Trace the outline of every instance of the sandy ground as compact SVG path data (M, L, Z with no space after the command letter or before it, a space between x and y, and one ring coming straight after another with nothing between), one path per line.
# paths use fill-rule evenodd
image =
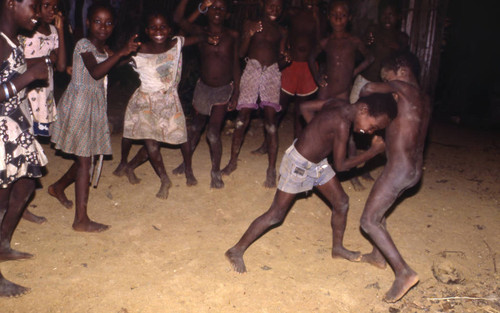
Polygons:
M194 156L194 168L199 184L188 188L183 176L172 176L173 183L168 200L154 198L160 183L149 163L135 171L142 180L140 185L130 185L126 179L113 176L112 172L118 162L120 133L113 134L114 159L105 163L99 187L90 191L89 215L97 221L113 225L109 231L99 234L76 233L71 228L74 211L63 208L45 189L70 167L71 161L56 155L49 145L43 145L50 161L47 175L40 180L44 189L39 189L30 205L32 212L47 217L48 222L41 226L22 220L13 238L14 249L33 253L37 256L30 260L1 263L2 273L10 280L31 288L30 293L18 298L0 298L0 312L114 312L118 313L157 312L500 312L499 268L500 264L500 133L461 129L453 125L433 124L426 157L425 171L421 187L405 194L388 220L388 227L397 245L409 264L419 273L420 281L399 303L387 304L380 300L393 282L392 269L381 270L371 266L331 258L330 210L315 193L298 199L281 227L272 230L251 246L245 256L248 272L242 275L233 272L223 253L241 237L251 221L270 207L275 191L263 187L267 158L250 154L262 141L261 120L254 120L241 152L239 166L232 176L225 178L226 187L221 190L209 189L209 149L203 138ZM354 191L346 180L343 185L350 198L350 210L345 242L347 248L369 252L371 247L359 231L359 219L372 182L363 182L369 189L360 192ZM181 160L180 149L163 148L162 152L167 170L171 171ZM291 142L291 121L287 118L280 129L280 157ZM229 159L230 134L224 134L223 166ZM67 192L69 199L75 199L72 186ZM382 166L371 172L376 177L381 173Z

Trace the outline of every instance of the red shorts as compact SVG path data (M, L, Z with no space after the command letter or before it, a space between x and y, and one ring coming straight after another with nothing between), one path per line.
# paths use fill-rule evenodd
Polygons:
M300 62L294 61L282 71L281 88L284 92L290 95L295 96L307 96L312 94L318 90L318 88L309 68L308 62Z

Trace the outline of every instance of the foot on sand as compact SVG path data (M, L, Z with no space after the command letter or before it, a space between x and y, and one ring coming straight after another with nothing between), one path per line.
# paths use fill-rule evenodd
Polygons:
M413 270L409 269L402 275L396 278L392 286L388 292L384 295L383 301L390 303L396 302L402 298L412 287L418 283L419 279L417 274Z
M231 264L234 270L239 273L243 273L246 272L246 267L241 253L237 253L235 248L234 247L226 251L225 255Z
M68 199L64 193L64 191L63 190L59 190L55 184L52 185L48 187L48 194L56 198L65 208L70 209L72 208L73 204L73 202Z

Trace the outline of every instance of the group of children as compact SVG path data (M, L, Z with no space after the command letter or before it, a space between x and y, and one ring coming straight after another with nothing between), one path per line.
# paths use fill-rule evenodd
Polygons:
M197 184L191 165L192 154L208 121L207 136L212 164L210 187L224 188L223 175L230 175L237 167L237 160L252 111L262 108L264 118L265 142L262 150L268 153L268 165L264 187L276 187L276 163L278 147L278 126L282 109L295 97L295 141L287 150L280 167L277 193L269 210L253 222L238 243L225 254L237 272L246 272L243 255L249 245L273 225L282 222L296 194L316 187L332 206L333 256L355 261L366 261L382 268L389 261L397 277L385 299L390 302L399 300L418 280L417 275L402 259L385 228L385 214L403 190L412 186L420 179L424 141L430 114L429 102L419 89L414 57L408 53L401 53L382 63L380 57L406 49L403 38L396 27L396 9L392 6L383 7L378 32L372 32L366 44L346 30L351 17L347 1L331 1L326 18L318 11L318 0L303 0L303 10L287 10L288 27L282 26L283 0L265 0L260 20L245 20L241 34L223 25L228 14L226 0L204 0L188 18L184 17L188 0L180 0L173 19L185 35L174 36L172 26L165 15L155 12L147 16L145 26L146 42L139 42L134 34L119 51L113 51L105 44L113 31L115 20L112 8L108 4L96 3L89 8L87 21L88 37L77 42L73 55L71 81L56 107L53 94L53 68L63 72L66 66L61 16L57 11L57 0L41 0L39 20L35 11L38 0L1 0L0 43L1 70L0 117L2 140L0 147L0 260L26 259L33 256L10 249L10 240L22 214L33 221L44 221L23 208L34 189L34 178L41 176L41 168L48 162L35 136L49 136L56 149L73 156L74 162L65 174L47 189L67 209L74 205L65 195L65 189L75 182L75 214L73 230L100 233L110 226L92 221L87 214L89 183L94 175L98 181L103 155L111 155L110 131L107 124L106 75L114 66L130 64L142 82L130 99L125 116L120 163L113 174L126 177L133 185L139 182L133 171L148 159L162 182L156 197L167 199L171 183L160 154L160 143L180 145L184 162L173 171L177 174L184 173L189 186ZM385 151L388 163L372 189L360 225L374 243L373 253L366 255L347 250L342 244L348 208L348 198L327 159L331 153L336 171L346 171ZM195 44L200 52L201 70L193 97L194 117L188 128L177 91L182 67L182 47ZM226 111L238 110L229 163L221 170L221 131ZM374 135L369 149L359 154L345 152L352 131L368 135L387 127L385 139ZM352 91L362 96L352 103L348 102L354 78L371 67L377 66L382 77L367 77ZM28 289L5 280L0 273L0 296L22 295ZM128 157L133 140L140 140L144 145L129 162ZM22 30L31 31L36 27L33 37L16 38ZM203 13L207 18L207 26L201 26L194 21ZM325 37L325 20L331 25L332 33ZM324 52L327 62L318 62L319 53ZM240 69L240 58L246 61L243 74ZM308 125L302 130L301 115ZM383 82L367 84L369 79ZM364 59L357 63L358 52Z

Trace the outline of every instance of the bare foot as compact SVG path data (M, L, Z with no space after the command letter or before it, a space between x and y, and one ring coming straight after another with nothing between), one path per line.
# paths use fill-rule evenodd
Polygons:
M137 184L139 184L141 181L141 179L137 178L137 177L134 172L134 170L129 168L130 167L126 167L125 172L130 183L134 185Z
M266 180L264 183L264 187L269 188L275 188L276 186L276 171L273 167L273 169L268 168L267 171Z
M419 279L417 274L413 270L409 269L403 274L396 278L393 284L388 292L384 295L383 301L390 303L396 302L402 298L409 290L411 288L418 283Z
M124 163L120 162L120 163L117 167L113 172L113 175L120 177L121 177L126 174L126 171L127 163Z
M172 170L172 174L177 175L179 175L184 174L185 170L185 166L184 163L181 163L179 166Z
M23 219L24 219L37 224L42 224L48 221L47 220L45 217L36 215L31 212L27 209L26 209L23 214Z
M186 185L189 186L194 186L198 183L193 173L192 169L188 170L185 170L186 181Z
M355 178L351 178L350 181L355 191L362 191L366 189L361 183L357 177L353 177Z
M211 171L211 182L210 186L211 188L220 189L224 187L224 183L222 179L222 175L220 171L217 172Z
M373 252L371 253L362 255L361 260L361 262L363 262L371 264L381 269L385 269L387 265L387 263L384 257L378 254L374 254Z
M30 289L13 283L7 280L0 274L0 297L17 297L27 293L31 290Z
M0 261L16 260L27 259L33 258L34 255L29 253L22 252L14 250L9 247L7 248L2 248L0 251Z
M108 230L111 226L107 225L88 220L89 221L81 222L77 222L75 221L72 226L75 231L86 232L102 232Z
M361 177L363 179L367 181L374 181L374 178L372 177L370 172L366 172L362 174Z
M65 208L70 209L72 208L73 204L73 202L69 200L66 196L64 192L64 190L59 190L56 186L55 184L52 185L48 187L48 194L56 198Z
M167 199L169 194L169 189L171 185L171 183L169 179L162 181L161 186L156 196L157 197L161 199Z
M237 167L237 163L236 162L232 162L230 161L226 167L221 171L222 175L229 175L234 171L235 171Z
M251 154L260 155L267 154L268 150L267 152L267 145L265 141L264 142L259 148L258 148L250 152L253 153Z
M352 251L348 250L341 246L342 247L334 248L332 250L332 258L342 258L353 262L357 262L361 261L361 253L358 251Z
M234 247L226 251L225 255L231 264L234 270L239 273L243 273L246 272L246 268L245 264L243 260L242 254L236 252L236 250Z

